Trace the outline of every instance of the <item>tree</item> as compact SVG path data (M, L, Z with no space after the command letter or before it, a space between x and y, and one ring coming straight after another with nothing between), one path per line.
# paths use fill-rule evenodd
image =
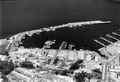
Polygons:
M90 80L92 76L92 75L93 74L89 73L83 71L79 73L75 73L75 75L73 79L77 82L85 82L87 78L89 80Z
M101 69L96 68L92 71L99 73L100 74L101 74L103 73L99 70Z
M87 77L87 73L82 71L81 73L76 73L74 77L74 80L77 82L85 82L85 77Z
M35 68L32 62L28 61L24 61L20 63L20 67L29 68Z
M3 75L7 75L12 71L14 70L15 66L13 62L11 61L0 61L0 71L2 74Z
M64 75L67 76L69 72L69 70L62 70L61 72L60 70L60 75Z
M58 57L55 59L53 64L57 65L56 64L58 63L59 59Z
M2 82L10 82L9 79L5 76L7 75L3 75L2 78L3 79Z
M0 59L0 71L2 75L1 78L4 80L1 82L9 82L7 77L5 76L11 73L11 71L13 71L16 67L16 65L11 61L1 61Z
M67 75L73 71L67 70L52 70L53 73L57 75L59 74L60 75L69 76Z
M83 61L84 60L77 60L76 62L72 64L72 66L68 69L73 70L79 69L80 65Z

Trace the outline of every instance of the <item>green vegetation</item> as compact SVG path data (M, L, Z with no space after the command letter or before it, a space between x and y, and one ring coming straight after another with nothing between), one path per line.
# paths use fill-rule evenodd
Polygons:
M35 68L32 62L28 61L24 61L20 63L20 67L27 68Z
M12 61L1 61L0 59L0 71L2 75L1 77L3 80L3 82L9 82L7 77L5 76L11 73L17 66L15 65L14 64Z
M76 73L74 77L74 80L77 82L85 82L86 79L84 78L91 79L92 75L89 73L87 73L83 71L80 73Z
M70 70L74 70L79 69L79 67L83 64L80 64L84 61L82 60L78 60L74 63L73 63L69 69Z
M16 67L12 61L1 61L0 59L0 71L3 75L7 75L12 71L13 71L15 67Z
M75 70L80 69L78 68L83 66L82 65L83 60L77 60L76 62L72 64L70 68L67 70L53 70L53 73L57 75L58 74L62 75L67 76L70 74L73 74ZM63 64L63 66L64 66L64 65Z

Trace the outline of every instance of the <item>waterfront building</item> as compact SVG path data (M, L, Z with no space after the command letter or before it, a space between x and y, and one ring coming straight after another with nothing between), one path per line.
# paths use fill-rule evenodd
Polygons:
M57 52L57 50L53 49L49 49L48 55L49 57L53 57Z
M84 55L85 51L80 51L82 50L78 51L77 50L78 54L77 58L83 60L84 60L85 55L84 57Z
M61 50L58 52L58 56L62 59L66 59L68 56L68 52L65 50Z
M77 56L76 51L69 51L68 54L68 59L73 60L77 60Z

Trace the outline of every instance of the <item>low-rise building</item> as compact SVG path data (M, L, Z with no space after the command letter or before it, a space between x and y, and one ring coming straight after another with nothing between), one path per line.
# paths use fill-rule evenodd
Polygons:
M65 76L59 75L56 76L66 81L67 82L75 82L72 77Z
M55 81L55 82L68 82L68 81L66 81L66 80L52 74L47 74L47 77L46 78L52 79L53 81ZM70 82L70 81L69 81Z
M31 78L28 77L15 71L12 72L7 76L10 82L17 81L15 82L19 81L22 82L26 82L30 81Z
M77 60L77 52L75 51L69 51L68 54L68 59L73 60Z
M4 79L0 78L0 82L4 81L2 80Z
M82 51L77 51L77 56L78 54L77 58L80 59L84 60L85 55L83 54L86 52Z
M95 56L95 61L98 61L99 59L99 57L97 56Z
M25 82L29 82L33 79L34 75L35 74L30 71L26 69L22 68L17 68L13 71L7 76L10 82L16 81Z
M0 71L0 82L4 81L3 80L1 77L2 75Z
M91 78L90 81L91 82L98 82L98 79Z
M0 55L0 60L2 60L2 61L6 59L6 56L4 55Z
M34 75L35 74L30 71L24 68L18 68L16 69L15 70L15 71L25 75L26 76L30 77L31 78L35 77L34 76Z
M120 72L120 69L109 69L109 71L114 72Z
M89 61L93 58L92 57L91 55L87 55L86 58L87 61Z

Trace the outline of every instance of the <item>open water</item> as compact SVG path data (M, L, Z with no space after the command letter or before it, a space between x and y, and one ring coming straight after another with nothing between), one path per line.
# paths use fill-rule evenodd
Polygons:
M82 48L92 50L96 50L103 46L101 46L93 41L93 39L95 39L99 40L107 45L108 45L108 43L104 41L99 39L100 36L105 37L105 34L111 34L112 31L119 33L118 29L120 28L120 3L109 1L111 0L5 0L1 2L1 17L0 34L0 38L5 38L18 33L26 31L31 30L52 26L55 26L68 23L74 22L91 21L95 20L108 21L112 21L112 23L110 24L105 24L91 25L79 27L71 28L65 28L59 29L53 32L44 32L41 34L36 36L36 35L31 38L27 37L25 41L24 42L24 46L27 47L41 47L46 40L51 39L51 40L55 39L57 43L51 47L54 48L59 48L59 45L63 42L61 41L65 41L71 44L74 44L76 49L78 49ZM107 38L110 40L114 42L114 41L115 40ZM120 38L120 37L115 36L115 37Z

